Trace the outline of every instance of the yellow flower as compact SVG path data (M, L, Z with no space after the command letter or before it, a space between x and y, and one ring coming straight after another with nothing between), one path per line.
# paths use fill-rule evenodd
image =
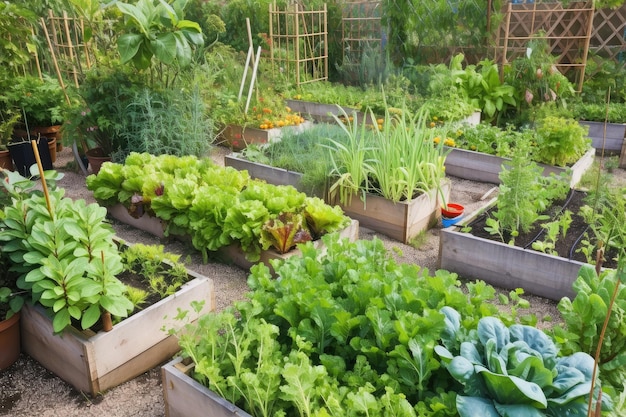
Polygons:
M433 140L435 144L439 144L440 140L440 139L439 137L435 137Z
M431 129L432 128L436 126L436 123L435 122L431 122L430 125Z

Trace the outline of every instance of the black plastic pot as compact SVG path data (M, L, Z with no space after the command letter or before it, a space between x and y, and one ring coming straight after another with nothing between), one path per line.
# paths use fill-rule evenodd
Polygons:
M13 160L15 167L20 174L25 177L30 177L30 167L34 164L36 164L35 154L30 141L19 141L8 144L8 149ZM44 170L51 170L53 167L50 152L48 145L48 139L45 137L40 137L37 142L37 147L41 162Z

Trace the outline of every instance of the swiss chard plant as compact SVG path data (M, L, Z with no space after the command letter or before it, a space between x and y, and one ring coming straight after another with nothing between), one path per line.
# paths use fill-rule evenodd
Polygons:
M446 316L446 329L441 345L434 348L449 372L462 386L462 394L456 397L457 410L461 417L485 416L489 417L510 416L587 416L588 400L592 387L594 359L586 353L576 352L566 356L560 356L556 345L544 332L531 326L515 324L508 327L496 317L485 317L480 320L476 330L468 333L460 324L461 315L453 309L447 307L442 311ZM611 401L605 395L603 404L607 410L611 408Z
M454 386L433 351L446 331L446 315L439 311L446 305L463 312L462 325L474 329L483 316L500 315L497 306L489 302L494 299L495 290L483 282L461 284L455 274L439 271L432 275L416 266L396 263L379 240L350 242L329 234L322 238L327 250L322 254L309 243L300 246L302 256L272 262L277 280L263 263L253 267L248 281L252 291L246 301L236 303L234 309L202 317L181 334L180 342L184 356L191 358L195 364L194 378L255 416L329 415L346 416L456 416ZM508 315L506 322L511 323L516 318Z

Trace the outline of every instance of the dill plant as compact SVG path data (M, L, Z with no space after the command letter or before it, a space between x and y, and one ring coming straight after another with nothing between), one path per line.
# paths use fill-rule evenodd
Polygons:
M547 216L540 214L548 208L553 201L565 197L569 189L569 184L565 177L552 175L548 177L542 175L543 169L534 162L530 160L528 144L521 143L516 149L510 163L504 165L500 175L501 182L495 211L492 218L488 218L486 230L492 234L498 234L503 241L506 233L511 237L510 243L514 242L515 237L521 232L528 232L536 221L547 219Z

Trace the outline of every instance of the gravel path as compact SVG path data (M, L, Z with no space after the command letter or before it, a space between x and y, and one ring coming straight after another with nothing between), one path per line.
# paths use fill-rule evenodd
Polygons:
M91 398L77 391L46 370L23 353L17 363L0 374L0 416L87 416L110 417L124 416L143 417L165 416L159 367L152 370L95 398ZM120 223L112 222L118 236L130 243L153 243L164 244L167 250L190 258L188 268L212 278L215 284L217 308L222 309L234 301L243 297L248 290L246 282L247 273L236 267L214 263L203 264L199 254L178 242L162 241L150 235ZM423 240L417 248L402 244L364 228L360 228L360 239L380 238L399 262L415 263L432 271L436 269L439 246L439 225L426 232ZM450 200L464 205L468 213L482 207L494 194L493 185L452 178L452 192ZM90 192L86 190L84 176L64 168L73 158L69 149L65 148L58 153L55 169L65 172L65 176L58 185L66 190L66 195L75 199L83 198L88 202L94 202ZM539 318L548 315L556 318L558 314L553 303L538 297L527 297ZM216 146L212 156L217 162L222 161L227 149Z

